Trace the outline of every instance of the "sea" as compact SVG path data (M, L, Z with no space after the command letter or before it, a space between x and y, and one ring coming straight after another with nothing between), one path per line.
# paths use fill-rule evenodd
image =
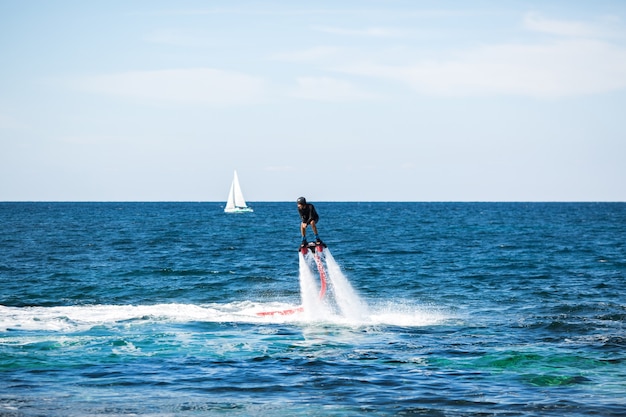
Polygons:
M90 203L52 202L1 202L0 207L0 416L273 416L626 416L626 203L531 203L313 202L320 214L319 235L327 246L321 251L298 252L301 239L296 202L253 202L254 213L225 214L221 202Z

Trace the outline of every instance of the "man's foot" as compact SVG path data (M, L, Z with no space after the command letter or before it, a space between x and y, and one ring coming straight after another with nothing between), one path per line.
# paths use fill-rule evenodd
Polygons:
M307 239L303 239L301 244L300 247L302 248L307 246L308 244L309 243L305 240Z

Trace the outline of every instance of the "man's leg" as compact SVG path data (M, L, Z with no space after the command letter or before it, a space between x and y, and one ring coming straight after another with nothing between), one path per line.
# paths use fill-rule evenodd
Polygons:
M310 224L311 226L315 236L317 237L318 233L315 220L312 220Z
M320 243L321 241L321 239L319 238L315 220L312 220L310 224L311 224L312 229L314 233L314 236L317 243Z

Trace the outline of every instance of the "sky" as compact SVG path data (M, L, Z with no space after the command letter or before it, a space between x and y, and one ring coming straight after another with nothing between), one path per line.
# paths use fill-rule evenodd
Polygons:
M301 195L313 201L626 201L626 0L451 1L391 0L327 1L164 1L0 0L0 201L225 201L236 168L247 201L293 201Z

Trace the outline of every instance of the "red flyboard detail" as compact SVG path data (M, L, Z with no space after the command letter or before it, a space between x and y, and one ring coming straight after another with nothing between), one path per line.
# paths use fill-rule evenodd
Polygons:
M316 253L314 257L320 276L320 288L319 299L323 299L324 296L326 291L326 274L321 260L318 254Z
M320 277L320 291L319 295L320 301L324 297L326 292L327 286L327 281L326 272L323 265L322 261L318 253L323 251L323 246L314 244L316 243L311 243L307 246L302 246L299 251L304 255L306 255L308 251L308 246L315 247L313 254L314 254L314 258ZM288 315L303 312L303 307L296 307L298 308L275 311L263 312L257 312L256 314L259 316Z
M288 309L280 311L260 312L256 313L257 315L262 316L284 315L288 315L297 313L303 311L303 307L300 307L292 309Z

